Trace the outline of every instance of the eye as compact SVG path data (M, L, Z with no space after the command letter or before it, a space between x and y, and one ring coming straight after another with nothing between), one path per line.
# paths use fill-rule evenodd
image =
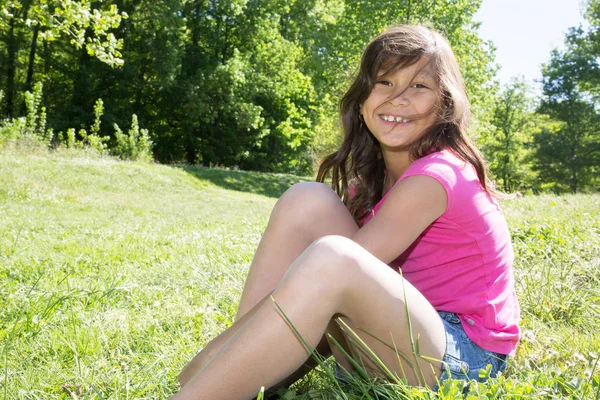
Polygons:
M430 88L426 85L421 83L416 83L412 85L413 88L420 89L428 89Z
M375 83L380 84L387 86L392 86L392 83L386 80L380 80Z

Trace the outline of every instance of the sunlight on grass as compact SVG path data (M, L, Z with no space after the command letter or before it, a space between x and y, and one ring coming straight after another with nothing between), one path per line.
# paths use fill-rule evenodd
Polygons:
M293 177L124 162L82 154L3 151L0 155L0 342L2 357L0 396L7 399L126 398L166 399L178 389L176 376L197 350L232 323L247 270L276 198L286 187L302 179ZM472 398L521 398L542 397L595 398L600 391L600 307L600 195L543 196L506 200L503 205L515 245L517 287L523 311L523 338L516 360L512 360L505 375L486 384L471 384ZM283 394L285 399L332 398L434 398L432 391L353 378L349 384L339 383L325 370L332 360L323 360L324 366ZM462 383L453 381L442 384L439 398L462 398Z

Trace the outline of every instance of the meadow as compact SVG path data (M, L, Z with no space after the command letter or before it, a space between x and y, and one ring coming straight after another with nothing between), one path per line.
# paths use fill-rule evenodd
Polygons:
M213 337L231 324L248 267L276 199L292 184L304 179L287 175L118 161L81 151L44 151L4 149L0 154L0 399L164 399L178 391L176 376L191 357ZM600 194L526 196L501 202L513 237L516 256L515 273L522 310L523 338L517 354L504 375L485 384L472 384L467 398L555 398L600 399ZM320 369L280 396L286 399L354 399L385 398L395 399L462 398L462 385L448 381L437 394L425 389L358 381L342 387L334 382Z

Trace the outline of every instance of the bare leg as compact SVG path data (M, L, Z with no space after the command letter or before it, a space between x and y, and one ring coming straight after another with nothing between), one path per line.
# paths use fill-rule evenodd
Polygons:
M241 317L272 291L282 278L289 267L304 250L315 240L326 235L338 235L348 237L354 234L359 228L337 195L328 187L319 183L302 183L293 186L280 198L272 212L268 225L254 257L244 288L238 312L237 318Z
M445 351L445 337L443 324L435 310L420 293L397 273L355 243L345 238L335 236L320 239L299 257L273 292L273 297L312 347L319 342L333 316L340 314L404 354L410 355L412 351L404 299L407 299L414 338L420 337L419 344L421 354L440 361ZM245 399L253 397L262 386L269 387L290 374L307 359L309 354L271 302L264 302L242 328L173 399ZM402 377L403 369L410 384L422 383L417 372L413 372L389 347L365 334L360 335L390 370ZM418 358L425 384L432 386L440 372L440 363Z
M215 338L187 364L178 377L179 382L182 387L199 371L203 368L228 340L229 340L249 321L265 302L271 302L270 297L268 296L262 300L251 310L245 314L230 327ZM274 393L280 387L287 387L302 377L309 371L316 366L316 363L311 357L294 373L271 388ZM326 340L322 340L317 347L316 351L325 356L331 353L329 345ZM340 331L336 324L332 324L331 329Z
M255 254L245 285L234 325L211 341L183 370L178 377L180 384L185 385L247 321L254 313L253 308L269 295L282 278L290 265L313 241L330 233L348 237L357 231L358 227L337 195L327 186L317 183L302 183L293 186L279 199L273 210L267 227ZM327 343L324 339L317 350L323 353L330 349ZM292 376L289 383L298 379L306 372L302 370ZM313 365L309 364L305 369L310 369Z

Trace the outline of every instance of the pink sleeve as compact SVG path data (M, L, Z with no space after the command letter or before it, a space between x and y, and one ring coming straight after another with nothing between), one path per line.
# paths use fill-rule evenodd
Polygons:
M411 176L420 175L428 176L439 182L444 188L446 192L448 200L446 211L452 209L455 200L454 191L454 187L456 183L456 173L452 165L451 165L444 160L431 159L427 156L414 162L398 181L401 181Z

